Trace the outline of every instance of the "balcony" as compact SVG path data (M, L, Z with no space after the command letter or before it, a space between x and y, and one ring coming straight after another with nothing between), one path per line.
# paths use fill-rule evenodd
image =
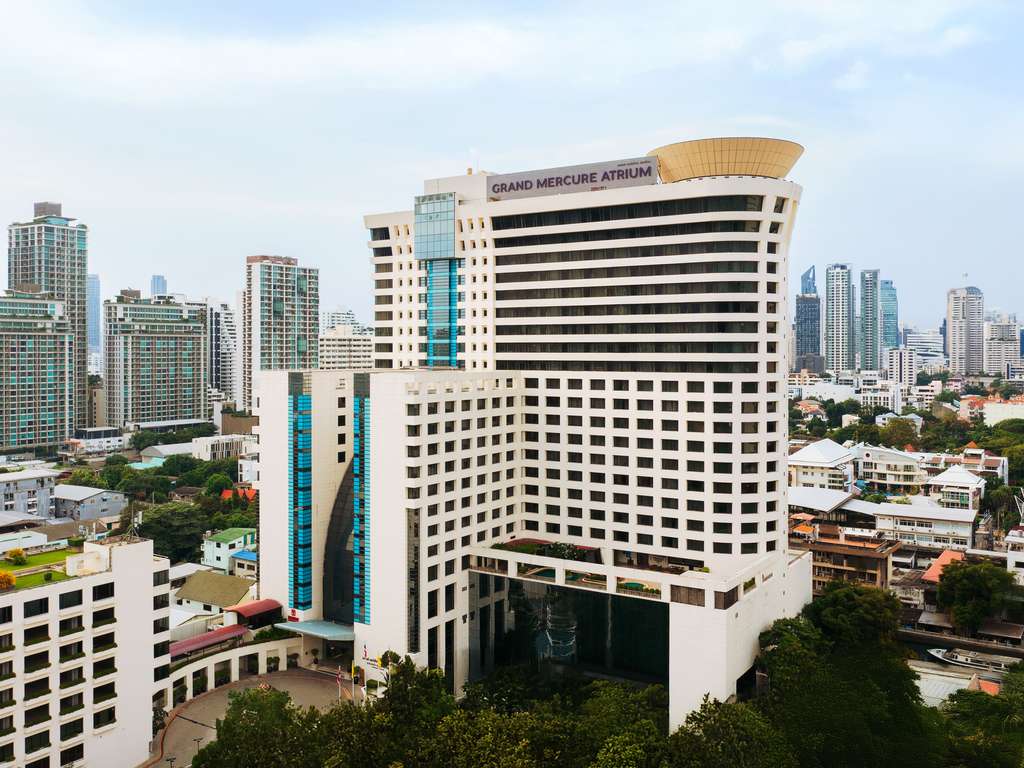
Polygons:
M616 593L628 596L660 600L662 596L662 588L660 583L654 582L636 580L625 577L618 577L616 580Z
M601 591L607 591L607 575L601 574L568 570L565 571L565 582L567 586L574 586Z

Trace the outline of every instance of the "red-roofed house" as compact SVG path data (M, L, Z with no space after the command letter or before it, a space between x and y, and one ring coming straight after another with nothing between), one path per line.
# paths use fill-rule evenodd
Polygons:
M232 499L236 494L250 503L257 497L257 490L250 488L239 488L237 489L226 489L221 492L221 498L226 501Z
M934 584L938 584L942 572L946 566L953 562L963 561L965 557L963 552L951 550L944 550L931 564L922 577L922 580Z

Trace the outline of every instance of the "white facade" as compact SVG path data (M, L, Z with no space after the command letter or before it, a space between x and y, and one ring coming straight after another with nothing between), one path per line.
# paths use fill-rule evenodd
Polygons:
M243 410L251 410L255 399L253 389L255 376L259 371L310 368L317 367L319 312L319 295L318 272L316 268L300 267L296 258L259 255L246 258L245 287L242 298L242 390L239 405Z
M920 370L932 373L938 372L947 368L948 360L944 348L944 342L941 332L937 329L907 329L904 334L904 345L915 352Z
M984 371L991 375L1005 376L1008 366L1021 364L1020 330L1020 325L1016 322L999 322L985 321L984 326Z
M948 509L935 504L895 504L885 503L874 505L864 502L848 502L845 508L862 507L870 508L875 517L877 530L887 538L891 538L909 544L927 548L965 550L973 547L973 535L976 513L972 510Z
M988 426L993 426L1003 421L1011 419L1024 419L1024 398L1018 397L1008 400L986 400L982 405L983 423Z
M854 305L852 272L848 264L832 264L826 268L825 323L825 364L827 370L838 372L856 369L854 337Z
M833 490L852 491L854 476L854 455L850 450L832 440L824 439L807 445L789 456L788 461L789 487L825 488Z
M206 461L213 461L240 456L252 452L256 446L256 439L250 435L214 435L205 437L193 438L191 445L191 454L194 458Z
M374 338L371 331L367 332L361 328L350 324L334 325L326 330L322 330L319 337L319 368L326 370L367 370L373 368L373 350Z
M228 303L209 298L204 301L207 309L208 356L208 373L207 377L211 400L241 402L242 394L240 341L234 308Z
M51 516L53 509L53 491L56 479L61 473L43 468L33 468L0 474L0 512L36 515L44 517Z
M953 374L970 375L982 373L984 368L984 341L983 337L984 299L982 292L976 287L951 289L947 295L946 336L946 346L949 358L949 369Z
M916 379L919 368L916 350L905 347L900 347L887 350L886 368L889 381L894 383L908 391L916 385Z
M129 766L141 763L149 756L153 695L169 671L169 632L167 598L167 560L153 555L150 541L118 539L84 544L84 552L69 557L63 566L69 578L0 594L0 674L14 676L0 684L0 702L18 702L16 707L0 709L0 759L23 767L49 757L49 765Z
M428 599L427 618L419 623L420 658L448 670L456 690L471 672L461 561L442 549L453 541L454 553L469 553L477 573L487 573L487 560L502 561L507 569L553 559L489 549L489 541L528 537L595 548L603 564L586 564L607 577L606 590L622 595L618 573L657 585L661 600L670 603L672 722L679 722L707 691L720 698L735 691L735 679L749 667L768 614L782 615L808 593L782 576L785 546L785 415L787 252L800 187L780 179L736 175L493 201L488 173L427 181L413 211L368 216L375 278L375 369L436 366L438 358L465 369L465 374L432 371L428 376L453 378L451 386L522 387L520 504L513 506L513 532L499 504L497 519L477 498L492 502L492 474L479 471L484 489L477 495L477 476L466 476L455 456L454 488L470 481L475 494L452 493L453 514L444 516L444 480L423 475L437 462L420 457L400 484L389 467L400 462L401 450L391 443L416 424L403 408L389 406L381 416L377 392L394 375L374 372L369 379L373 416L370 481L374 511L404 509L427 525L425 558L436 540L438 568L455 559L455 573L433 585L423 584L417 600ZM371 621L355 625L372 653L409 647L409 606L396 605L383 597L407 587L406 568L372 565ZM431 398L470 403L469 415L452 417L456 445L514 411L482 414L476 402L499 394L428 393L427 372L410 372L408 384L396 376L391 397L419 398L421 431L433 421L425 412ZM409 542L400 520L375 529L386 539L371 535L371 557L406 557L402 542ZM447 292L442 299L458 306L444 334L434 336L431 282L440 271ZM743 594L734 610L715 609L709 594L704 609L669 597L685 587L723 593L722 604ZM685 573L670 574L637 563L690 563ZM712 663L699 666L682 661L715 649ZM516 471L498 453L498 467L489 472ZM435 440L443 446L448 437L421 437L423 451ZM567 577L564 562L552 565L556 580ZM430 616L431 592L436 592L437 616ZM696 562L712 576L697 576Z
M1024 526L1016 526L1008 532L1005 540L1007 547L1007 568L1014 575L1016 580L1019 585L1024 586Z

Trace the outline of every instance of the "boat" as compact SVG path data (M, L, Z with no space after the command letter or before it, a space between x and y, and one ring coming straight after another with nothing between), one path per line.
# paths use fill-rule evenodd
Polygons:
M931 648L927 651L933 656L946 663L972 668L980 671L998 673L1005 673L1014 665L1023 661L1020 659L958 648L947 649L941 648Z

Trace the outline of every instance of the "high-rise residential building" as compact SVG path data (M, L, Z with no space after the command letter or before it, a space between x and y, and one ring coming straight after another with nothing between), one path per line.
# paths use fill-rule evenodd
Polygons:
M162 275L154 275L151 277L150 292L151 297L159 296L168 294L168 287L166 277Z
M170 296L142 299L138 291L124 290L115 299L104 302L105 327L107 418L109 425L150 424L157 422L185 422L208 419L207 358L207 310L204 304L180 301Z
M970 286L950 290L947 295L946 342L949 359L949 369L953 374L969 375L981 373L984 367L984 298L980 289Z
M132 537L112 537L99 542L85 542L79 553L70 549L52 549L44 571L52 571L52 579L28 583L32 576L24 575L25 583L0 594L0 650L4 672L0 688L0 763L15 766L125 766L142 764L149 757L154 695L167 685L170 657L168 560L154 556L152 542Z
M897 291L892 280L880 280L879 294L881 333L881 350L896 348L900 346L900 335Z
M817 294L814 273L816 268L812 267L801 276L801 292L796 298L794 317L795 347L795 359L799 359L807 355L821 355L821 300Z
M13 289L34 286L62 303L66 320L73 335L72 366L73 389L70 421L75 428L88 425L86 387L88 374L87 317L87 227L71 218L63 216L61 203L43 202L34 204L33 219L29 222L11 224L8 228L8 286Z
M825 347L826 369L837 372L852 370L856 367L855 352L855 327L852 272L848 264L832 264L826 268Z
M0 452L17 449L30 449L53 454L73 432L74 364L75 337L64 311L65 304L37 291L8 291L0 299L0 390Z
M916 378L919 370L916 351L905 347L897 347L886 350L886 367L888 379L907 389L916 385Z
M374 337L360 326L345 324L339 324L321 332L319 338L319 368L325 370L365 370L373 367L373 353Z
M206 325L208 337L207 351L208 359L208 369L207 380L212 399L227 400L237 403L241 403L241 356L240 343L234 309L230 304L212 299L206 299Z
M242 407L248 411L254 404L254 376L260 370L316 368L318 354L319 295L318 272L316 268L300 267L297 259L289 257L259 255L247 257L242 313Z
M752 671L759 632L779 616L795 614L810 597L810 561L786 553L786 364L788 247L801 187L783 178L802 150L790 142L759 139L714 139L660 147L647 157L504 175L479 173L427 181L409 211L366 216L375 275L375 371L276 371L260 373L261 594L284 603L292 629L326 654L335 642L354 642L360 658L375 659L387 648L444 671L451 691L491 668L509 646L505 631L537 619L539 654L662 680L669 686L670 720L677 725L706 695L727 698Z
M877 370L881 368L881 341L882 337L879 270L862 270L860 276L860 315L859 334L860 368L864 370Z
M983 339L983 348L984 352L983 371L991 375L1006 376L1008 365L1019 365L1021 361L1020 326L1016 321L1009 321L1006 317L995 321L988 321L984 322Z

